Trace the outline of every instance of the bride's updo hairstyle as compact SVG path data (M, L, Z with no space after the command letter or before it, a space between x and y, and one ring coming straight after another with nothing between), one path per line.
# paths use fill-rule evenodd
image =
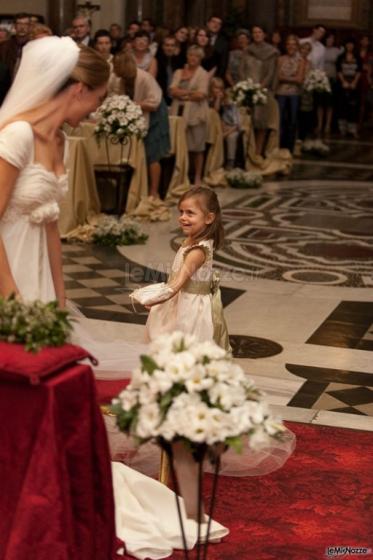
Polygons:
M204 230L194 241L198 242L205 239L213 239L214 249L218 249L223 245L224 239L224 230L222 220L221 210L218 198L214 190L207 187L199 186L201 187L193 187L183 194L179 200L178 204L178 208L180 208L180 204L184 201L190 198L194 198L198 200L198 204L203 212L207 213L213 213L215 217L211 224L207 224Z
M60 90L61 91L68 87L69 85L80 82L87 86L89 89L93 90L109 81L110 69L109 65L99 52L89 47L83 45L79 45L80 50L77 63L70 75L67 81L63 85Z

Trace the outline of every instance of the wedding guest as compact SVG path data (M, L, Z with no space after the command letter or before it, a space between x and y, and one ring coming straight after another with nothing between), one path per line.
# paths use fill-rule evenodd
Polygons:
M183 116L186 126L186 133L188 149L191 156L191 160L194 165L194 185L201 185L204 159L204 153L206 148L208 109L208 101L207 103L209 78L208 73L202 68L201 64L204 54L203 50L195 45L188 47L187 56L187 63L183 69L176 70L170 88L170 93L173 99L171 107L171 114Z
M259 156L264 154L267 135L269 129L274 125L277 129L278 124L273 121L278 119L278 111L276 102L274 98L274 90L276 86L277 74L277 62L278 54L276 49L271 45L265 41L266 36L265 31L260 25L254 25L251 30L252 40L247 49L247 53L255 58L257 65L257 75L254 81L258 81L262 87L267 88L268 92L267 97L267 104L256 107L253 113L253 120L255 131L256 151Z
M142 20L141 25L141 30L146 32L149 36L150 40L149 49L152 55L155 56L156 52L157 52L158 44L156 40L156 27L152 19L150 18L146 18Z
M285 148L293 152L295 144L299 104L301 89L305 76L305 67L304 60L299 54L299 41L297 35L289 35L286 40L286 53L278 58L278 83L276 95L280 111L280 147Z
M155 58L150 51L150 37L148 33L141 30L135 33L132 44L132 48L134 57L137 67L148 72L155 78L157 73L157 62Z
M108 92L127 95L141 107L147 124L147 134L144 140L149 176L149 195L157 198L158 194L161 172L160 160L168 155L170 148L169 125L167 107L163 99L161 89L151 74L138 67L132 54L128 51L117 54L114 59L114 67L115 75L110 79Z
M344 52L337 58L337 74L339 90L338 95L339 102L338 121L339 131L343 137L349 132L354 138L358 138L357 124L358 120L358 109L359 95L358 86L362 71L362 64L354 38L350 38L345 41L344 48Z
M122 41L123 37L123 31L121 26L117 23L112 23L109 28L109 32L111 40L112 45L111 50L111 54L115 54L120 51Z
M300 45L306 42L310 43L312 48L309 57L309 59L314 69L324 70L325 60L325 47L321 41L325 35L326 31L325 27L320 24L316 24L313 28L310 36L305 38L300 39Z
M243 58L245 54L250 43L250 34L248 30L244 29L239 29L235 35L237 48L230 51L229 54L227 70L225 75L225 79L228 85L232 87L236 83L242 78L240 68L243 62Z
M0 43L1 43L8 40L10 37L11 36L10 32L6 27L0 26Z
M362 126L366 113L367 99L369 94L373 95L373 52L371 44L370 35L364 34L360 39L360 57L362 64L362 69L361 78L359 84L360 101L359 122L359 126Z
M130 36L133 39L136 33L140 31L141 30L141 26L140 22L136 20L133 20L129 23L126 35Z
M210 42L210 38L208 29L201 27L202 28L197 28L195 38L195 44L203 49L204 55L202 60L201 65L208 73L210 78L214 76L217 70L217 67L219 63L219 58L216 52Z
M311 135L314 127L313 112L314 107L313 100L313 93L306 90L302 87L301 91L299 115L298 130L298 135L299 143L297 139L294 155L300 155L302 143L308 139ZM302 42L299 47L300 56L303 58L304 68L305 79L312 68L311 62L309 60L309 56L313 46L308 42Z
M279 56L284 53L285 49L284 50L283 42L281 34L279 30L274 30L272 33L270 43L273 47L277 49L278 53Z
M217 59L217 65L216 76L224 78L227 66L228 61L228 57L229 47L228 42L224 34L222 33L223 21L221 17L217 15L212 15L208 20L206 26L208 31L210 35L210 44L213 48L213 52Z
M186 62L186 53L189 43L189 32L187 26L181 26L176 29L174 34L176 41L176 54L179 58L179 63L181 68Z
M14 80L21 58L23 48L28 41L31 27L30 16L26 13L18 13L14 19L14 24L15 34L6 41L0 43L0 60L6 68L12 81Z
M172 99L169 93L169 88L172 81L173 75L176 69L180 68L179 59L176 54L176 39L172 35L164 38L156 54L157 66L157 75L156 79L162 90L163 96L168 106L171 105Z
M324 69L329 80L332 92L331 94L322 94L318 96L316 101L317 107L317 125L316 132L319 136L324 132L325 135L330 135L333 116L333 109L336 104L337 97L336 93L337 81L337 73L336 64L338 57L343 53L343 48L335 46L335 34L331 32L325 36L325 48Z
M109 64L111 73L113 72L113 62L112 45L113 47L111 36L109 32L105 29L99 29L95 34L93 39L94 45L95 50L97 50Z
M229 97L225 89L224 82L221 78L215 77L211 79L209 101L210 106L219 114L221 121L224 141L226 148L226 162L225 169L230 170L234 169L237 150L238 139L240 131L240 117L238 108Z
M72 22L72 26L74 31L74 35L75 41L79 44L85 45L86 46L93 47L93 40L90 35L91 31L91 24L90 20L86 17L82 15L77 15Z

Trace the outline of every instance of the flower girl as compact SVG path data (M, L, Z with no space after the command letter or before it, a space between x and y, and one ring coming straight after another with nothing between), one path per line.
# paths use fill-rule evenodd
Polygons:
M207 187L194 187L185 193L180 199L178 204L179 214L179 223L186 238L176 254L167 286L169 292L168 299L151 307L146 327L149 342L162 334L172 333L177 330L189 334L193 334L201 341L213 340L226 350L230 350L228 334L223 312L217 275L213 271L213 249L219 248L223 241L224 233L219 202L215 192Z

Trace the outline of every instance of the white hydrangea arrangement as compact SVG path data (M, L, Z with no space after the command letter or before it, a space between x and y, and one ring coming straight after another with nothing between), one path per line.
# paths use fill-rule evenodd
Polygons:
M315 69L310 71L307 75L304 82L304 89L309 92L326 93L331 93L331 88L329 80L325 72L319 69Z
M238 451L243 447L243 436L248 436L249 446L255 449L267 444L270 439L280 437L285 428L280 421L272 417L261 393L238 365L234 364L229 354L213 342L198 342L196 338L179 332L160 337L150 345L150 353L141 357L141 367L134 371L130 383L112 403L112 410L116 416L119 429L129 434L141 443L151 440L168 443L182 440L193 449L202 444L210 446L221 443Z
M231 96L234 103L240 107L248 108L252 108L258 105L263 105L267 103L268 95L268 90L264 88L258 83L254 82L251 78L249 78L235 84L232 88L231 92Z
M229 186L233 188L259 188L263 183L263 176L259 173L251 171L247 171L237 168L232 170L225 173L225 178Z
M115 143L125 143L129 137L134 136L138 138L144 138L147 132L146 125L140 106L135 103L126 95L113 95L106 98L102 105L98 108L95 114L97 121L95 128L95 136L99 141L102 137L108 138Z

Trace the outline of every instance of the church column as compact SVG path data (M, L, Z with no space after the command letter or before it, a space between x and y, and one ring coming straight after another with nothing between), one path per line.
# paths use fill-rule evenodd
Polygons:
M74 17L76 9L76 4L75 0L48 0L48 22L53 31L58 34L62 34L67 28L71 26L71 22Z

